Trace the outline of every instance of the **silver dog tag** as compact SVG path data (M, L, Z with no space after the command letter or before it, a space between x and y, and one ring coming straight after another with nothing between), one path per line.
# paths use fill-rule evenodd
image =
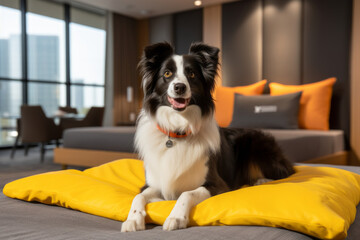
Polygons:
M167 148L171 148L173 145L173 141L169 139L168 141L167 139L166 146Z

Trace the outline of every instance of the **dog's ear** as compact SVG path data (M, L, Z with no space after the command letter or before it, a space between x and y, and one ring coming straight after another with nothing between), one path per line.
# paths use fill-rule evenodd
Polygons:
M215 87L215 77L217 74L219 59L218 55L220 50L218 48L206 45L207 44L199 43L194 43L190 46L189 53L190 55L194 55L197 57L201 67L203 75L208 86L209 86L211 91L213 91Z
M152 91L154 80L156 79L162 63L173 54L174 50L172 46L168 43L164 42L165 43L159 43L148 46L145 48L141 59L139 63L139 67L142 78L142 84L145 95L151 91Z
M172 46L169 43L165 42L163 43L158 43L148 46L144 49L144 56L147 61L152 64L160 63L173 54L174 50Z

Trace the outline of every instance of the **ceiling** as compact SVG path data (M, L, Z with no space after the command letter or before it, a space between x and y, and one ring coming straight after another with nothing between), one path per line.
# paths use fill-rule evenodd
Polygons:
M100 0L73 0L69 2L79 3L98 8L110 11L115 12L128 16L139 19L151 17L194 9L200 8L194 5L194 0ZM235 0L202 0L202 7L210 6L221 3L230 2Z

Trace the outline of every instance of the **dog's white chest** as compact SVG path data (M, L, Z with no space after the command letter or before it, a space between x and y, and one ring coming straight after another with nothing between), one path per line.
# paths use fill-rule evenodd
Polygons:
M198 153L190 154L195 150L192 146L183 146L189 143L176 141L175 140L173 148L167 148L163 145L163 152L155 158L145 158L146 175L147 183L151 186L159 189L166 200L177 199L182 192L195 189L205 183L208 170L208 168L206 164L208 159L204 154L196 154Z
M152 118L143 114L139 120L135 140L136 146L145 164L147 184L161 192L166 200L175 199L183 192L196 189L205 183L208 172L208 167L207 165L210 152L216 152L220 144L220 138L216 123L211 119L202 119L200 109L196 106L190 106L180 115L167 107L159 108L155 124ZM184 138L176 139L178 138L171 139L172 143L171 147L165 145L170 138L156 127L156 122L162 126L168 126L168 129L179 129L179 125L184 129L191 129L191 134Z

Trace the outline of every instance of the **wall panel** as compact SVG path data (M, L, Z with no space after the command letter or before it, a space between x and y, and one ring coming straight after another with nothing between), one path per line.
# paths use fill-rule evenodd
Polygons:
M358 161L360 158L360 93L359 95L360 89L360 29L360 0L354 0L353 13L352 39L351 52L351 146L356 156Z
M149 40L150 44L152 44L165 41L170 43L172 44L174 43L173 36L174 29L173 28L173 15L162 15L164 16L154 17L149 20L149 33L150 31Z
M175 50L177 54L187 54L191 43L198 41L203 41L202 31L203 33L203 13L202 9L195 10L178 13L174 15L174 38Z
M136 114L139 109L139 88L140 84L138 79L137 64L139 59L138 50L138 38L137 33L138 25L137 20L114 13L113 18L113 24L114 34L113 33L114 62L114 125L134 124L130 116L132 114ZM130 85L133 89L133 102L127 102L127 89Z
M265 0L264 2L263 49L263 78L276 82L290 84L301 84L301 15L302 13L301 0Z
M138 58L137 63L139 62L143 53L145 47L149 45L150 43L150 36L149 38L150 32L150 28L149 26L150 24L148 19L144 19L142 20L138 20L137 23L137 28L138 48ZM141 107L142 107L143 96L143 91L141 87L141 83L142 79L138 71L138 83L136 87L135 85L134 91L136 91L135 95L136 99L134 99L135 103L135 113L139 112ZM136 84L135 82L134 85Z
M222 82L224 86L247 85L258 81L262 79L262 0L246 0L222 5L222 36L223 62L222 66L223 72L223 77Z
M222 26L222 6L220 5L215 5L208 7L204 8L203 13L203 42L212 46L216 47L220 49L219 56L219 62L220 64L218 74L216 78L216 82L218 85L222 85L222 73L221 69L222 63L222 40L221 36Z
M330 128L339 129L344 129L348 139L349 135L349 117L350 113L349 88L349 56L351 29L352 0L329 0L325 1L315 0L304 0L304 26L303 39L304 43L303 54L303 82L306 83L316 82L332 76L337 77L337 82L334 87L331 110L330 123Z

